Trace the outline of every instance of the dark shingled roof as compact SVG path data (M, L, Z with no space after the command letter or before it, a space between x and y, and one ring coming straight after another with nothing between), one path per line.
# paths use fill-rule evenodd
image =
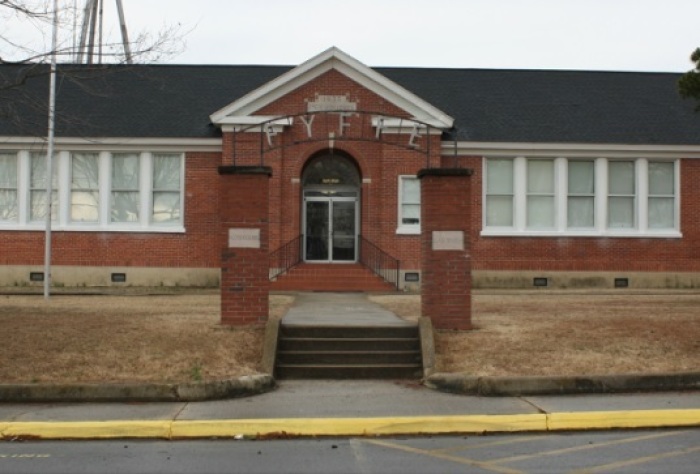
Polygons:
M694 102L682 100L676 91L679 74L657 73L527 70L491 70L416 68L374 68L380 73L455 118L455 133L459 140L495 142L655 144L700 145L700 113L694 113ZM93 137L218 137L221 132L210 123L209 115L292 68L288 66L184 66L177 65L77 66L62 65L58 81L57 108L57 136ZM46 134L46 110L48 79L46 66L1 65L0 70L0 136L42 136ZM20 87L7 87L15 84L29 69L31 76Z

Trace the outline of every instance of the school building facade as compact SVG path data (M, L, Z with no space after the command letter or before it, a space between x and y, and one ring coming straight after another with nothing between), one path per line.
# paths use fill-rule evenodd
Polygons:
M425 170L469 170L464 230L474 288L588 287L687 288L700 286L700 117L675 91L678 74L369 67L336 48L331 48L297 66L60 66L52 202L52 281L58 285L218 286L222 278L222 260L231 248L258 248L268 256L255 263L269 272L271 289L364 289L350 283L354 271L368 266L389 283L387 289L419 289L425 252L420 240L427 211L420 197ZM46 211L46 109L48 78L39 66L1 65L0 74L0 182L0 286L35 285L43 272ZM263 175L268 190L262 195L228 176L235 169ZM454 236L448 232L434 235L449 249ZM263 209L264 233L256 232L255 219L261 219L255 210ZM446 196L442 197L444 209L460 208ZM226 220L233 216L242 219L233 227Z

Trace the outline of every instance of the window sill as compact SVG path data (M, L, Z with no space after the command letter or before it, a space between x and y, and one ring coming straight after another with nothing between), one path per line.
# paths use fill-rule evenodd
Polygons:
M399 226L396 231L396 234L401 235L419 235L421 234L421 230L420 226Z
M641 232L636 230L618 231L607 230L602 232L598 231L570 230L564 231L537 231L531 230L517 231L510 229L485 229L481 231L480 236L485 237L532 237L555 238L654 238L661 238L665 239L672 238L683 238L682 233L676 230L654 231Z
M60 226L54 223L51 228L52 231L67 232L97 232L120 233L186 233L184 226L151 226L147 227L131 226L118 226L80 225L76 224L69 226ZM0 231L45 231L45 224L29 224L25 225L11 224L0 224Z

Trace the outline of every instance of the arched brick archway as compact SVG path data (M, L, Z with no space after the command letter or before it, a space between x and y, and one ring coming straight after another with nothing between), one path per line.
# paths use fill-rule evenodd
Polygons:
M358 238L360 234L360 214L361 174L356 161L347 153L329 149L316 153L307 160L301 174L302 195L300 227L303 235L302 248L302 260L307 262L328 263L349 263L358 261L359 251Z

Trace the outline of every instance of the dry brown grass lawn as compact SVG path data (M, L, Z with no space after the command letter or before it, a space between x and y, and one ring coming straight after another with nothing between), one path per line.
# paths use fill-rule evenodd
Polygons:
M206 294L154 296L53 296L48 303L40 296L0 296L0 383L107 382L130 381L177 382L225 378L258 373L261 356L263 329L229 329L219 325L219 293ZM271 314L282 315L294 298L286 296L276 296L271 299Z
M0 383L108 382L131 381L174 382L226 378L258 373L263 329L229 329L219 325L219 296L215 291L204 294L179 294L159 296L53 296L48 304L41 296L0 296ZM474 332L436 332L438 371L465 372L477 375L550 375L697 371L700 364L700 294L687 292L642 295L632 294L565 294L553 292L528 292L504 294L477 292L474 297ZM371 297L407 319L418 318L421 298L412 294ZM292 296L271 296L271 315L282 315L292 302Z
M508 375L568 375L697 371L700 366L700 295L696 292L665 292L661 294L612 294L537 292L530 291L508 294L477 293L473 299L473 323L476 330L468 332L437 332L435 336L437 370L445 372L465 372L475 375L493 376ZM405 318L417 318L419 311L420 296L376 296L372 298Z

